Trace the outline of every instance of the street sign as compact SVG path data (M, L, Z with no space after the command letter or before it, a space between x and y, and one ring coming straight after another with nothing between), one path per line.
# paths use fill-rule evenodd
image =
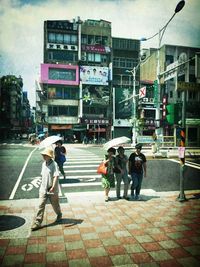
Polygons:
M139 98L142 98L146 96L146 86L139 89Z
M177 67L179 63L180 62L176 61L166 67L165 81L166 81L172 78L176 77L177 73L177 68L175 67Z

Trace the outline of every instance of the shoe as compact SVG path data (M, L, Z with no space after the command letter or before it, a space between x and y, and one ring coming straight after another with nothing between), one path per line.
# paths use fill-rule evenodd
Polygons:
M131 199L128 197L124 197L122 198L128 201Z
M119 196L120 197L117 197L118 200L123 198Z
M140 196L138 195L136 195L135 198L135 200L140 200Z
M109 201L109 197L105 197L105 202L108 202Z
M135 200L135 196L133 195L131 195L131 199L134 200Z
M41 228L41 224L37 223L34 223L31 228L32 231L35 231Z
M60 215L57 215L57 217L55 221L56 222L58 223L59 222L62 220L62 214L58 214Z

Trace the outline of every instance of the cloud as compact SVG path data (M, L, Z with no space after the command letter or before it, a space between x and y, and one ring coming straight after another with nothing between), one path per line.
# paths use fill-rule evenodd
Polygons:
M124 0L112 1L106 0L102 1L98 0L48 0L44 1L34 0L1 0L0 15L0 23L1 27L0 32L0 63L2 67L0 75L10 74L21 75L24 81L24 90L27 90L31 105L35 106L35 92L34 83L39 74L40 64L43 60L43 24L45 20L69 20L79 15L82 20L91 19L103 19L112 22L112 36L138 39L143 36L150 37L161 29L172 15L179 0ZM168 26L163 38L162 44L167 44L200 47L200 21L199 16L200 4L200 0L186 0L185 6L181 12L177 14ZM157 47L159 38L155 38L142 44L143 47Z

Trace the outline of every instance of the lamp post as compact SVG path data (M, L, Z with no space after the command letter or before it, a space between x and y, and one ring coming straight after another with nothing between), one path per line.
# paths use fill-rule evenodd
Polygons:
M166 30L167 27L176 14L177 13L181 11L185 4L185 1L183 0L179 2L176 7L174 13L170 19L168 21L157 33L152 36L148 38L141 38L141 41L146 41L151 39L158 35L158 42L157 57L156 59L157 63L156 76L157 90L157 94L156 99L157 97L156 106L156 110L155 119L158 123L158 126L156 130L156 134L159 135L160 133L160 90L161 92L160 83L160 51L162 39Z
M127 73L131 73L133 77L133 82L132 99L133 106L132 113L133 124L132 133L132 145L135 146L136 144L136 118L137 120L136 115L136 74L137 70L140 65L140 61L137 66L136 66L131 70L126 70Z

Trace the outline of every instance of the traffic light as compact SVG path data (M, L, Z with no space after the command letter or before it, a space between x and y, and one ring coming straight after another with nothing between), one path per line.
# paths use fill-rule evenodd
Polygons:
M179 119L180 121L179 110L179 104L177 103L175 104L173 103L166 106L166 107L168 114L166 117L168 122L170 125L177 124L178 124Z

